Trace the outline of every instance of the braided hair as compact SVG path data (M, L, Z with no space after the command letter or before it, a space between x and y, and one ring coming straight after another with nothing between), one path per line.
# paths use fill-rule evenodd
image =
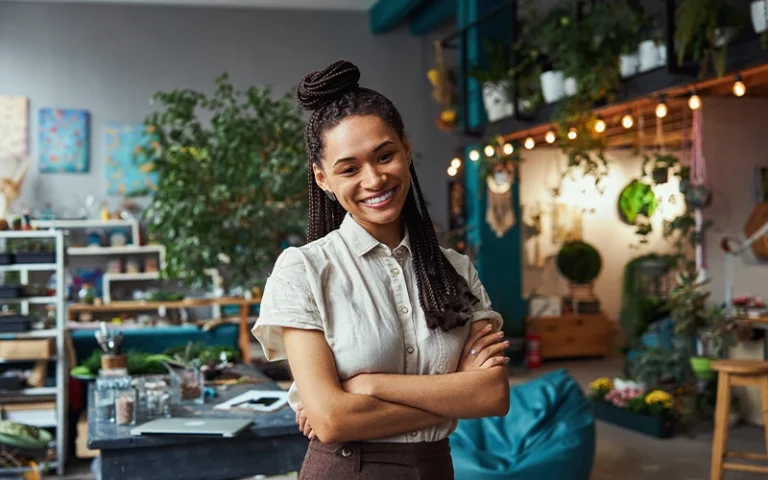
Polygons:
M307 238L311 241L321 238L339 227L346 213L345 209L337 202L327 197L315 181L312 164L322 167L323 135L346 118L352 116L377 116L394 129L402 141L405 129L402 118L392 102L382 94L359 86L360 72L355 65L347 61L337 61L323 69L306 75L300 82L297 93L299 104L306 110L313 111L305 128L305 138L308 163L309 213ZM439 328L445 331L464 325L472 315L472 307L478 300L472 293L465 278L458 274L440 248L434 226L429 214L413 163L411 161L410 170L413 188L409 189L401 215L409 234L421 306L424 310L428 327L432 329Z

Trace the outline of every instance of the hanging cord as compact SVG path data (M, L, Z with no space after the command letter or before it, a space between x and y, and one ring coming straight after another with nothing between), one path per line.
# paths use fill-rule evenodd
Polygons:
M656 142L661 154L666 154L666 150L665 146L663 130L663 121L661 117L656 116Z
M703 126L703 120L700 110L693 111L693 144L691 150L691 185L701 185L705 184L707 180L706 163L703 152L703 143L701 134Z

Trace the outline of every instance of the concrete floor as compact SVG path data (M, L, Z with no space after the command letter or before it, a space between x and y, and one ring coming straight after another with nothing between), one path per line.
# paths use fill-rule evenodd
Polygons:
M597 452L591 480L706 480L710 478L711 429L704 425L701 431L692 436L681 436L666 440L658 440L598 421L597 434ZM620 359L606 359L547 364L543 369L511 375L510 384L520 383L556 368L567 368L577 381L585 387L592 380L600 376L613 377L620 370ZM765 452L766 447L762 428L742 424L730 431L729 449L739 451ZM69 480L89 480L93 478L88 472L88 463L71 466L71 473L63 478ZM749 480L767 477L752 473L727 472L723 480ZM295 479L295 476L268 477L268 480L282 480Z

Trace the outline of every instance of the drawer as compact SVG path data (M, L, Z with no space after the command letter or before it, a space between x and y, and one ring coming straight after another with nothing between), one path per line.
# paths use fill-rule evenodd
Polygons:
M548 334L542 334L541 345L541 354L542 358L556 358L590 356L603 356L607 355L609 348L609 336L607 331L602 332L596 331L577 332L560 332Z
M589 332L600 333L608 331L608 323L606 318L601 315L577 315L579 316L555 317L545 317L539 318L534 321L532 330L537 332L542 335L563 332Z

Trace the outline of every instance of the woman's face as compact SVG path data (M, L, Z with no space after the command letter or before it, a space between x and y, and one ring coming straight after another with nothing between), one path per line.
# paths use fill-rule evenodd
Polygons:
M333 192L339 202L361 225L375 227L399 222L401 213L410 185L409 161L412 152L406 138L400 139L395 130L377 116L350 116L324 134L324 150L322 154L322 168L313 165L316 182L324 190Z

